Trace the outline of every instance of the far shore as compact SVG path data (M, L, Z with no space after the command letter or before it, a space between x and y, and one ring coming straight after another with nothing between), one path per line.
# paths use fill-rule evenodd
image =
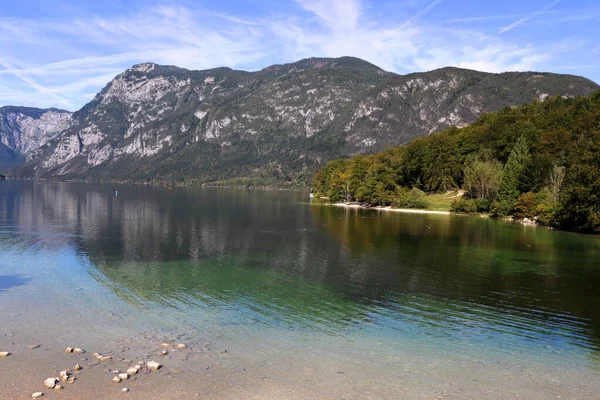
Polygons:
M382 207L384 206L368 206L356 203L332 203L332 205L340 207L354 208L371 209L385 211L390 211L406 213L423 214L451 215L451 211L438 211L422 209L394 208L390 206Z

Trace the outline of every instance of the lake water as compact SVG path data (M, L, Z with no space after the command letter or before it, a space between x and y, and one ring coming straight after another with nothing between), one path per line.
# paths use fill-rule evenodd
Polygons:
M115 185L2 181L0 187L0 335L15 346L52 337L59 346L77 340L89 347L129 338L134 341L174 338L232 357L231 368L244 368L299 388L318 388L319 393L337 398L397 398L397 394L420 396L453 395L459 398L555 398L558 392L573 398L589 398L600 386L600 238L471 217L413 214L334 207L309 199L308 193Z

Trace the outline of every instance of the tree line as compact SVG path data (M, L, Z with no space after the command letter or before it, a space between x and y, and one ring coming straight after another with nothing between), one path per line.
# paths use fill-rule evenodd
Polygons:
M513 108L505 107L494 113L484 114L473 124L463 128L452 127L426 137L416 139L401 147L388 149L380 153L331 161L317 172L313 179L311 188L315 196L328 197L333 201L362 202L374 205L420 208L427 208L427 193L463 189L466 194L453 202L452 211L468 213L487 213L496 217L530 218L549 226L583 232L600 232L600 90L586 97L564 98L559 96Z

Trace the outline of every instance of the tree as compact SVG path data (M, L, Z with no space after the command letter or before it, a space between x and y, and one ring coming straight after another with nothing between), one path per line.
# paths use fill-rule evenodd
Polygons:
M535 217L537 205L535 193L530 192L520 194L515 205L515 214L514 214L517 219L531 218Z
M503 174L502 167L499 161L493 159L488 161L476 159L471 159L464 169L464 188L472 198L476 198L493 201L499 192Z
M508 215L513 211L515 203L520 193L519 188L525 166L527 165L530 159L529 146L525 136L520 136L514 146L503 169L503 175L495 208L495 214L502 215Z

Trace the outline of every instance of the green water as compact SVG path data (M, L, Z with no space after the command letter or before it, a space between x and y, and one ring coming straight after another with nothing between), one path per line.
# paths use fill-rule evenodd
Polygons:
M526 365L557 365L594 371L600 367L600 238L469 217L409 214L340 208L309 201L307 193L289 192L177 188L172 190L141 186L19 182L5 181L0 183L0 307L6 314L17 306L39 311L68 305L73 311L56 324L49 320L35 329L76 336L80 320L102 324L101 336L131 334L152 329L165 333L177 332L223 342L247 352L270 356L283 348L304 348L310 342L316 357L373 355L384 345L386 357L426 354L439 360L461 360L465 363L506 359ZM26 312L22 317L7 320L18 326L28 323Z

